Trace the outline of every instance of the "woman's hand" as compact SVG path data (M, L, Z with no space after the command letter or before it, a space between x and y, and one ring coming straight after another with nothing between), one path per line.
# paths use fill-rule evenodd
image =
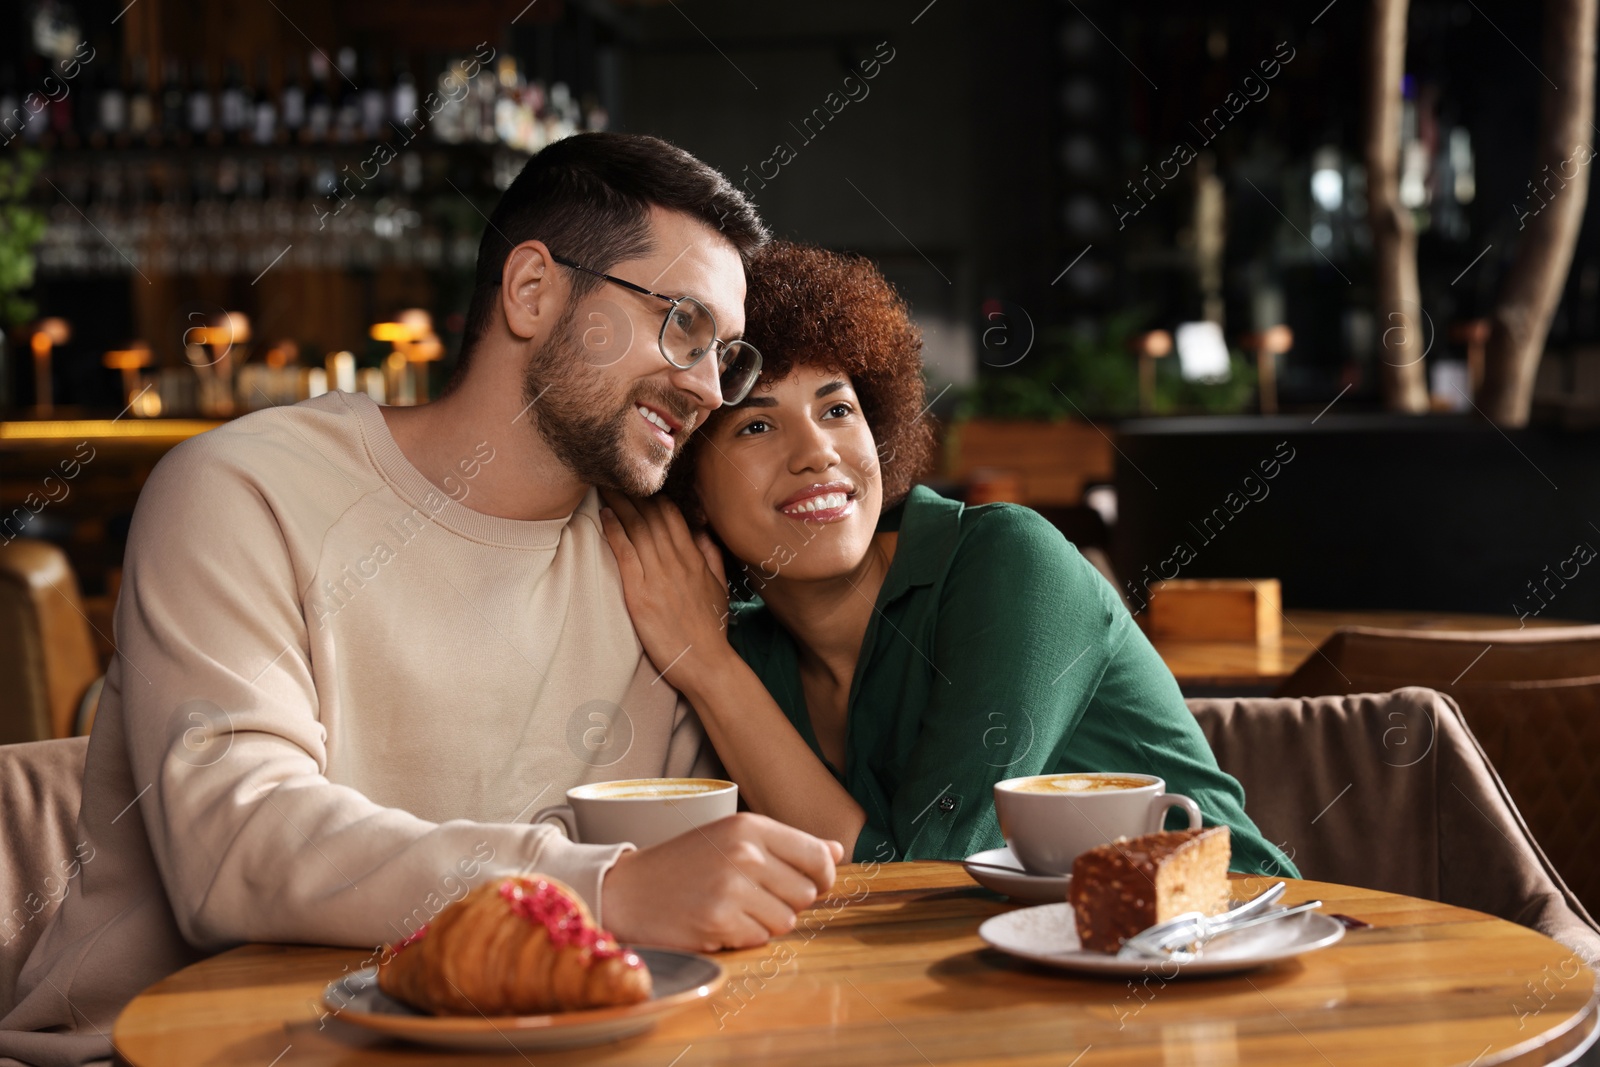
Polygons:
M720 551L705 532L692 533L677 506L663 496L639 500L613 491L601 490L606 507L601 510L602 526L619 565L627 608L647 654L662 673L673 672L667 680L682 692L689 687L679 681L717 665L721 656L732 653L726 638L728 595Z
M727 639L728 594L719 550L706 534L692 534L677 507L661 496L640 500L603 489L602 525L617 560L629 613L646 652L670 683L693 704L716 752L752 810L843 847L839 858L851 856L867 819L864 810L813 753L754 672L735 654ZM607 922L614 906L627 910L625 887L640 884L622 870L629 864L642 870L657 848L638 852L639 862L620 860L607 880ZM747 921L748 938L718 944L757 944L762 933ZM625 902L612 903L613 883Z

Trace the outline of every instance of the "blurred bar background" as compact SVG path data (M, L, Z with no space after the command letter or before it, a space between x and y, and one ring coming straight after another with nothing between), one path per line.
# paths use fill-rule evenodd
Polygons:
M664 135L717 166L750 193L777 234L870 255L907 297L925 334L931 410L944 428L944 450L929 479L971 500L1016 499L1047 510L1081 544L1106 550L1126 580L1165 554L1183 520L1204 512L1292 427L1359 434L1341 419L1367 418L1369 448L1318 453L1316 485L1303 479L1183 573L1188 576L1280 575L1287 605L1504 610L1523 583L1585 533L1581 488L1592 484L1600 395L1600 239L1585 221L1538 371L1531 426L1499 454L1519 509L1482 507L1497 491L1452 434L1496 449L1499 431L1474 411L1490 316L1538 191L1530 180L1542 80L1538 7L1429 0L1412 3L1400 113L1399 196L1416 229L1429 422L1448 434L1410 434L1383 411L1379 364L1386 324L1377 313L1363 135L1369 17L1361 4L1292 11L1271 3L1046 2L996 6L965 0L755 6L725 1L312 0L22 0L0 12L0 256L0 527L65 546L88 596L103 607L113 597L126 522L147 471L171 443L243 412L336 389L362 390L389 404L437 396L457 351L484 217L531 152L574 131L612 128ZM1364 542L1359 518L1410 504L1421 480L1429 519ZM1563 615L1600 618L1600 582L1566 596ZM1297 533L1343 522L1311 555ZM1394 565L1363 571L1349 560L1386 556ZM1233 416L1178 424L1169 416Z

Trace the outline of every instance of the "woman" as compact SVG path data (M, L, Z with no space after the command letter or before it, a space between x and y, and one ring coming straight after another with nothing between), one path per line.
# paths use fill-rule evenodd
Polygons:
M841 844L855 860L956 859L1003 844L991 799L994 782L1023 775L1078 771L1139 771L1163 776L1170 790L1196 799L1208 823L1231 826L1235 870L1294 874L1293 865L1263 839L1243 809L1242 789L1219 769L1173 679L1108 582L1038 513L1007 503L968 508L911 483L931 455L918 334L903 303L868 260L782 242L769 246L751 263L747 339L764 354L761 378L743 403L719 409L685 445L662 496L640 502L609 492L602 518L621 570L628 607L645 648L668 680L693 703L718 753L752 809ZM743 573L751 598L730 605L723 561Z

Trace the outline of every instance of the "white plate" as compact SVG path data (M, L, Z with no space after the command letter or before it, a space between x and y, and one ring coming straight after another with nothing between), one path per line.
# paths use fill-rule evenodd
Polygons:
M400 1039L438 1047L473 1050L551 1050L588 1046L619 1040L652 1029L663 1013L707 997L724 972L720 965L707 957L674 950L632 947L652 974L652 1000L629 1006L529 1016L441 1016L422 1013L380 991L374 966L353 972L327 985L323 1002L340 1020Z
M1121 976L1157 974L1164 978L1232 973L1261 967L1337 943L1345 934L1345 926L1331 916L1313 911L1218 937L1204 946L1199 957L1183 965L1157 960L1121 960L1115 955L1082 950L1071 905L1065 902L1015 910L986 920L979 928L979 935L986 943L1008 954L1045 965L1083 973Z
M1020 862L1007 846L977 853L963 861L968 874L982 886L1020 902L1037 904L1064 902L1071 875L1040 875L1024 872ZM1017 868L1014 874L974 865L978 863Z

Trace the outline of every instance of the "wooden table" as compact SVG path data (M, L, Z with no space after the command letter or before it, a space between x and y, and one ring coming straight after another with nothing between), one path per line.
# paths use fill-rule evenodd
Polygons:
M1420 630L1478 630L1519 629L1518 617L1474 614L1383 611L1348 612L1336 611L1294 610L1285 612L1281 643L1270 645L1240 642L1161 639L1152 643L1181 686L1187 689L1234 689L1242 691L1268 691L1293 673L1338 628L1351 626ZM1552 619L1528 618L1527 627L1567 626L1584 624Z
M976 935L980 921L1013 906L976 885L953 863L842 867L833 895L802 916L798 930L764 947L721 955L729 981L707 1001L666 1016L653 1032L615 1044L562 1053L450 1053L380 1042L334 1019L318 1020L323 986L371 954L362 950L251 945L191 966L146 990L122 1013L113 1035L121 1058L136 1067L245 1064L254 1067L356 1067L400 1064L685 1067L707 1064L819 1065L1036 1064L1128 1065L1157 1063L1356 1067L1362 1064L1550 1064L1593 1039L1597 1025L1596 975L1563 946L1523 927L1451 906L1325 883L1291 882L1285 903L1320 897L1326 909L1372 924L1349 932L1340 944L1269 969L1237 976L1170 982L1080 978L1019 962L986 947ZM1263 889L1270 880L1237 876L1240 893Z

